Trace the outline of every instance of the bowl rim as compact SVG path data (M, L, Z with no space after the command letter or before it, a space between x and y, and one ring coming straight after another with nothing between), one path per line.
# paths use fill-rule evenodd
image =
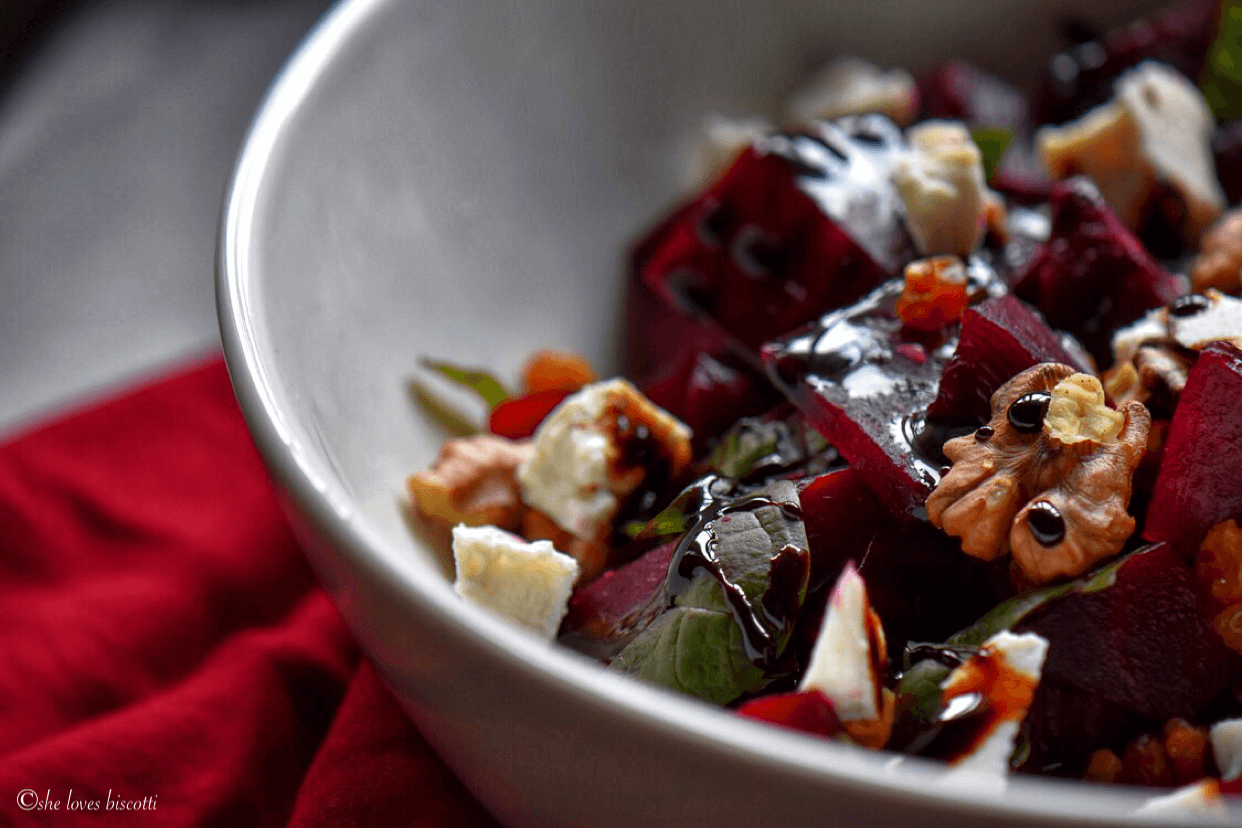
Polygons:
M301 445L275 390L275 366L264 363L254 290L259 276L247 260L260 197L281 138L288 134L317 84L364 26L400 0L341 0L313 27L273 81L255 115L234 166L220 215L215 268L216 304L225 360L241 412L268 470L310 525L359 571L379 582L417 616L439 621L458 646L472 647L478 655L501 663L532 684L696 750L705 750L768 772L773 770L807 782L847 787L859 795L917 806L935 803L942 813L1007 818L1073 821L1077 824L1132 825L1136 808L1153 796L1065 780L1025 777L1010 778L1003 796L943 784L944 765L929 760L861 750L782 728L748 720L706 703L614 673L566 648L550 646L461 601L446 584L421 583L381 552L383 540L350 505L344 486L334 480L331 469Z

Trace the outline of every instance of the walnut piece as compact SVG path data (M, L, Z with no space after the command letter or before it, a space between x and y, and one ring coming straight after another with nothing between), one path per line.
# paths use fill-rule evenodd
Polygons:
M1242 208L1227 211L1202 237L1200 251L1193 263L1191 277L1194 291L1201 293L1210 288L1237 295L1242 287Z
M1027 578L1036 583L1082 573L1097 562L1117 554L1136 524L1127 512L1134 471L1143 456L1152 419L1142 403L1129 403L1119 411L1122 421L1118 433L1097 426L1100 415L1095 405L1080 408L1076 401L1085 382L1076 379L1067 386L1053 426L1046 418L1057 386L1076 372L1067 365L1043 363L1018 374L992 395L992 420L978 432L946 442L943 453L954 464L925 502L929 520L950 535L961 538L963 552L988 561L1010 554Z
M529 440L515 441L489 434L447 441L429 470L413 474L406 483L417 513L429 523L446 530L459 523L471 526L493 525L508 530L517 530L521 526L523 509L516 479L516 469L532 455L532 445Z
M1045 432L1050 439L1066 446L1084 442L1106 443L1115 441L1124 421L1124 415L1106 406L1104 390L1100 380L1088 374L1076 373L1062 380L1053 388L1045 420Z

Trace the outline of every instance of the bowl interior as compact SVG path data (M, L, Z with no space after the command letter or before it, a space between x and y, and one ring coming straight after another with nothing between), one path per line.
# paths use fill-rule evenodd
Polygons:
M279 476L328 518L356 529L357 552L381 563L416 593L452 600L443 560L412 533L402 512L405 476L429 463L446 435L412 403L407 384L423 355L487 367L510 378L528 353L546 345L573 349L608 371L619 364L623 287L621 258L629 242L692 186L687 161L705 114L767 114L820 59L845 52L916 70L958 56L1018 82L1029 81L1058 42L1054 22L1063 11L1106 25L1130 18L1156 3L1071 2L911 3L895 0L859 2L584 4L570 0L507 4L350 0L337 7L291 64L261 112L238 167L223 226L220 304L230 367L254 394L242 404Z

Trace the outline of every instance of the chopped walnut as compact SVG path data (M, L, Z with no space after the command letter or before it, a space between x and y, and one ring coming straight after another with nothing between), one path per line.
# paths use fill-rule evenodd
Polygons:
M530 393L554 390L576 391L598 378L589 362L577 353L547 349L543 349L533 354L523 365L521 371L521 381L524 392Z
M470 526L492 525L511 531L521 527L523 508L516 479L516 469L532 455L531 441L514 441L493 435L478 435L473 437L451 440L445 443L429 470L413 474L406 483L415 508L425 521L447 530L460 522Z
M1166 307L1154 309L1137 321L1116 331L1111 340L1116 365L1103 376L1110 400L1118 404L1133 400L1146 403L1156 416L1170 416L1199 351L1211 342L1223 340L1242 346L1242 301L1210 288L1202 294L1183 295Z
M1134 471L1143 457L1151 419L1142 403L1127 403L1118 414L1123 418L1118 432L1110 437L1111 429L1098 429L1099 411L1093 406L1081 411L1071 401L1060 406L1051 425L1046 418L1058 384L1076 374L1070 366L1046 363L1024 371L1002 386L992 397L992 420L981 430L945 443L944 454L954 464L925 503L930 522L962 540L965 553L989 561L1010 553L1023 574L1036 583L1082 573L1097 562L1118 553L1136 524L1127 511ZM1067 388L1089 385L1085 380L1075 379ZM1076 392L1063 392L1062 398L1072 401Z
M1201 240L1201 249L1192 266L1191 278L1194 291L1200 293L1211 288L1236 295L1242 288L1242 209L1234 209L1225 213L1207 232Z
M896 312L905 326L933 333L960 320L968 302L966 270L961 260L954 256L938 256L913 262L905 267L903 290L896 303Z
M1195 571L1201 585L1209 597L1215 615L1212 623L1227 645L1242 654L1242 530L1236 520L1230 519L1214 526L1201 543L1195 557Z
M1142 734L1125 745L1120 755L1106 748L1093 753L1084 774L1085 780L1167 787L1179 786L1201 779L1207 770L1209 740L1207 728L1192 725L1184 719L1174 718L1167 721L1161 732Z
M1076 373L1059 382L1052 390L1045 420L1045 432L1050 439L1065 446L1086 442L1097 444L1114 442L1121 430L1125 416L1106 405L1103 387L1098 379L1088 374Z

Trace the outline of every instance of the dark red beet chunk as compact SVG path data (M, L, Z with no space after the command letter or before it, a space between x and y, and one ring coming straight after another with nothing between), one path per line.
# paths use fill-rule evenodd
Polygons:
M854 305L824 316L814 325L763 347L763 355L771 379L803 410L808 420L860 472L893 514L917 517L929 492L939 479L942 440L920 441L918 415L935 399L940 374L953 343L928 350L921 342L909 341L892 307L903 283L895 280Z
M1242 516L1242 394L1242 351L1227 342L1214 342L1202 351L1191 371L1173 416L1148 511L1144 534L1148 539L1196 546L1211 527L1222 521Z
M1216 25L1219 3L1214 0L1198 0L1194 2L1175 5L1148 20L1137 21L1124 28L1111 32L1101 40L1080 44L1055 56L1050 63L1048 74L1033 99L1033 114L1036 124L1062 124L1111 99L1114 80L1127 69L1146 59L1158 60L1173 67L1194 81L1198 80L1204 68Z
M972 127L992 127L1012 130L1016 136L1027 129L1029 104L1024 95L1015 87L963 61L949 61L918 80L921 105L920 119L943 119L960 120Z
M677 545L675 541L658 546L624 565L606 571L591 583L575 591L569 602L568 611L561 627L561 643L600 658L611 658L630 638L644 627L666 606L663 594L671 560Z
M907 641L938 641L969 625L1012 592L1005 564L986 563L962 553L959 542L926 523L898 523L867 485L860 471L850 468L817 477L801 492L800 499L811 557L811 591L803 615L812 623L802 624L796 649L804 657L810 651L829 591L847 561L853 560L866 584L870 603L880 617L891 653L900 653Z
M711 352L687 349L665 375L652 378L642 384L642 390L651 400L680 419L692 429L696 454L739 419L764 413L783 399L763 374L751 368L730 353L715 357Z
M1158 730L1169 718L1182 717L1192 720L1222 694L1238 676L1242 661L1223 642L1211 626L1210 617L1184 556L1165 544L1135 554L1118 568L1114 584L1095 592L1072 593L1040 609L1014 629L1018 632L1033 631L1049 639L1050 647L1034 702L1026 720L1032 753L1024 768L1036 771L1059 763L1080 764L1090 751L1105 744L1120 744L1146 730Z
M1178 278L1163 269L1104 203L1093 183L1081 177L1056 184L1051 195L1052 225L1051 238L1016 277L1012 289L1021 298L1036 306L1052 327L1074 333L1103 368L1111 363L1111 332L1143 315L1147 310L1169 304L1182 290Z
M870 116L828 125L809 135L772 135L755 142L717 183L686 207L680 209L640 247L635 262L639 277L667 305L689 316L704 315L736 341L750 348L806 322L827 310L855 300L901 266L910 256L896 192L888 182L888 171L903 143L899 130L883 117Z
M827 737L835 737L844 731L835 713L831 700L820 690L813 690L775 694L758 698L745 702L736 710L743 717L764 721L800 731Z
M965 312L956 352L944 369L937 398L928 411L929 420L955 425L980 425L991 419L990 400L993 393L1017 373L1042 362L1061 362L1085 370L1065 348L1059 336L1021 300L1009 295L986 300Z

